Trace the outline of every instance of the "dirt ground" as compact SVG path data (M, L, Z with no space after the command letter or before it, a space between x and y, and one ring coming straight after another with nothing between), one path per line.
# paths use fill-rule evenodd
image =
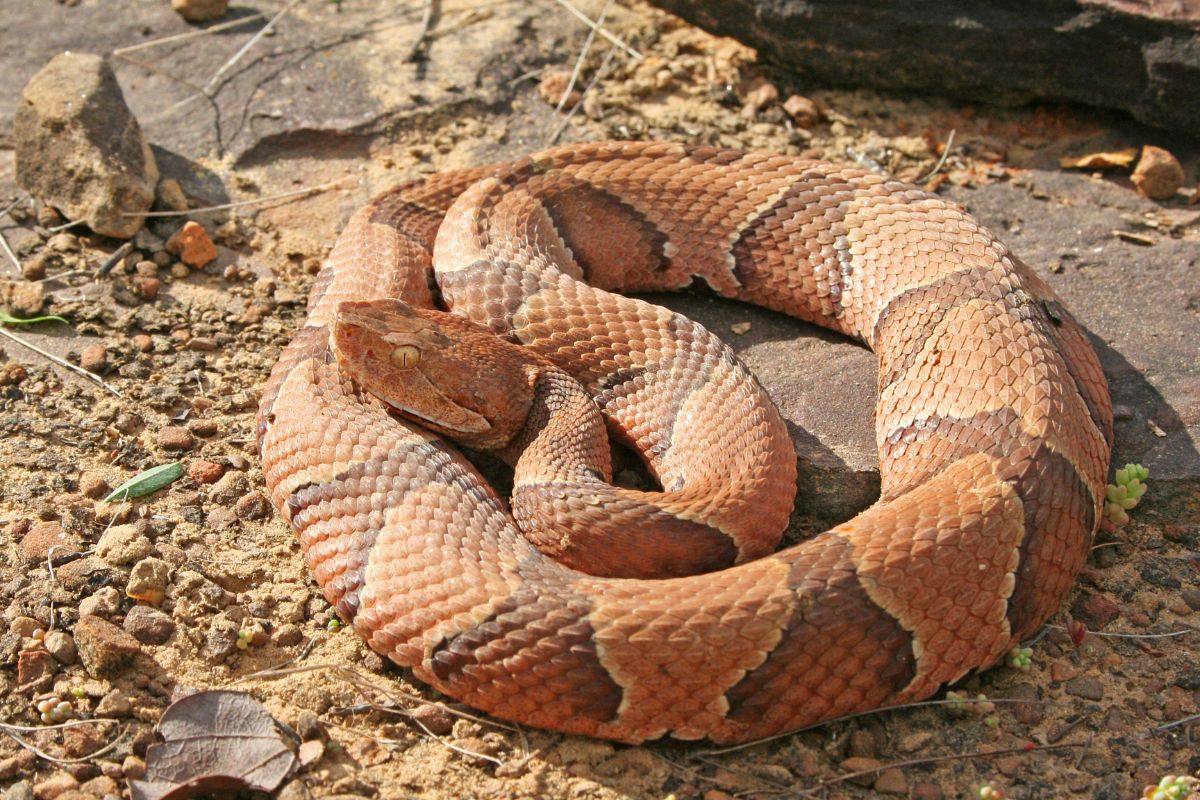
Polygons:
M281 788L280 797L583 798L973 797L988 782L1014 798L1133 798L1166 774L1200 774L1200 525L1194 488L1157 507L1153 489L1128 526L1102 536L1063 612L1033 642L1029 668L999 667L953 688L994 701L990 708L938 704L884 711L728 752L698 744L662 743L633 747L524 729L470 714L383 661L336 621L308 574L291 531L268 505L253 436L260 386L303 316L303 299L339 229L354 207L399 178L511 156L543 146L564 116L554 108L582 51L587 29L561 7L547 2L539 11L564 33L541 40L539 53L513 52L513 73L488 100L445 105L408 127L265 136L239 150L188 152L192 206L211 204L213 180L233 202L342 181L317 195L193 215L216 240L219 258L203 269L188 269L161 247L183 218L155 219L151 239L102 278L94 273L119 243L76 230L51 232L62 220L22 199L0 225L22 264L38 259L54 280L10 278L45 289L44 311L71 322L8 329L77 365L82 358L120 397L10 341L0 342L0 609L0 721L0 782L5 800L128 796L124 778L140 776L158 717L172 701L201 688L238 688L261 700L275 717L324 747ZM677 139L859 162L971 202L970 192L996 184L1032 187L1035 170L1057 170L1060 157L1136 145L1145 134L1114 117L1056 106L1010 109L806 86L757 62L753 50L707 35L639 2L612 7L604 27L645 55L640 61L596 43L581 64L579 109L563 125L561 141L619 138ZM73 633L83 613L98 615L135 634L124 662L104 672ZM144 469L179 460L186 475L161 491L125 505L100 502L108 490ZM1160 206L1176 227L1149 230L1200 255L1196 207L1182 194ZM859 508L870 500L870 464L858 471L849 456L821 480L847 483L826 492ZM74 719L107 721L39 731L39 700L69 702ZM758 328L793 324L728 307L703 320L720 331L747 318ZM11 148L0 150L0 208L17 198ZM846 425L869 442L869 383ZM442 23L464 30L493 22L450 7ZM1076 645L1065 628L1067 609L1091 631ZM1094 179L1135 198L1126 172ZM377 46L405 50L416 21ZM788 357L767 354L764 383ZM127 88L134 109L143 114L146 92ZM1197 332L1197 308L1189 307L1180 324ZM823 521L800 515L793 537ZM1195 151L1181 150L1194 187ZM122 81L152 81L125 68ZM1053 281L1063 264L1041 263Z

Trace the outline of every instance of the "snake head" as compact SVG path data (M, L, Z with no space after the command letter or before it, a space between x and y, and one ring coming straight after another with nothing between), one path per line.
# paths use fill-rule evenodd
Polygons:
M407 418L431 430L478 449L499 449L509 444L525 424L533 398L531 364L535 357L516 345L501 340L485 328L460 317L444 312L415 308L395 299L340 303L332 327L332 348L342 374Z

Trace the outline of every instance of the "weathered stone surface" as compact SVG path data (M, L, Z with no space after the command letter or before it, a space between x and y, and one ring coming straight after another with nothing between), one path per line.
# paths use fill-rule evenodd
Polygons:
M132 608L127 613L123 623L123 628L141 642L147 644L160 645L165 643L176 629L176 625L173 619L165 613L155 608L140 605Z
M190 75L203 86L266 22L248 18L245 25L181 46L152 50L155 74L125 62L113 62L131 106L152 143L163 176L175 177L197 205L223 202L219 180L200 175L196 164L172 166L163 155L184 154L194 159L210 154L226 155L245 163L262 163L285 154L309 153L334 160L366 159L373 137L399 130L426 130L447 116L488 108L508 98L511 83L532 65L575 58L579 21L569 14L549 14L537 4L520 3L491 9L451 35L430 37L422 57L408 63L404 59L421 26L422 4L322 3L306 4L279 19L270 38L265 38L218 81L211 103L195 101L195 91L170 76ZM8 40L23 44L0 52L0 140L10 128L15 102L26 79L61 50L105 52L117 47L195 30L166 4L132 0L104 0L46 13L39 4L11 3L5 7L4 32ZM248 17L257 9L235 3L224 18Z
M133 237L144 221L136 214L150 209L159 172L155 160L107 62L98 56L82 53L62 53L53 59L26 84L14 121L17 182L38 199L55 207L72 220L83 220L97 233L122 238Z
M897 89L915 89L990 101L1063 100L1125 110L1146 123L1193 132L1200 128L1200 104L1195 101L1195 87L1200 84L1200 5L1163 0L1139 3L1128 0L1043 0L1037 3L1003 3L993 0L898 3L887 0L857 0L847 3L784 3L773 0L734 0L715 4L704 0L656 0L656 4L720 35L731 36L759 49L760 56L820 82Z
M140 650L140 645L132 636L115 625L99 617L93 616L82 616L75 625L74 637L80 659L88 673L95 676L110 674L127 664Z

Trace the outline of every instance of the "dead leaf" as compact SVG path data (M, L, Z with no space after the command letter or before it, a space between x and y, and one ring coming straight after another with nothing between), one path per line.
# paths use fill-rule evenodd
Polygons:
M1131 166L1140 152L1138 148L1130 148L1119 151L1105 152L1099 152L1073 158L1067 157L1060 159L1060 167L1064 168L1089 169L1106 169L1127 168Z
M233 691L205 691L188 696L171 705L163 714L157 729L164 742L150 745L147 751L145 780L129 780L132 800L178 800L225 790L251 790L272 793L295 766L298 758L281 738L274 719L259 702L247 694Z

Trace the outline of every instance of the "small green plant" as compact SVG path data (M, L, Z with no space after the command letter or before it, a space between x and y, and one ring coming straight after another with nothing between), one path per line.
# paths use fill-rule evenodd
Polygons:
M254 634L254 630L247 628L243 628L238 631L238 636L236 644L237 648L242 650L246 650L253 644Z
M968 715L973 715L986 717L995 711L995 704L988 700L987 695L980 693L973 699L967 694L954 691L947 691L945 698L948 704L946 708L948 714L953 717L962 718Z
M52 695L37 702L35 707L38 712L43 723L58 723L68 720L73 716L74 710L72 702Z
M1187 776L1181 776L1167 775L1161 779L1158 785L1145 787L1143 794L1144 800L1191 800L1200 796L1200 779Z
M338 632L343 626L341 620L334 616L329 619L326 626L327 630L332 633Z
M1108 484L1106 492L1105 519L1113 525L1123 525L1129 521L1128 511L1135 507L1147 490L1146 480L1149 474L1148 469L1139 464L1127 464L1115 472L1115 484Z
M1032 663L1032 656L1033 652L1032 648L1025 648L1017 647L1010 652L1009 659L1009 665L1014 668L1026 672L1030 670Z

